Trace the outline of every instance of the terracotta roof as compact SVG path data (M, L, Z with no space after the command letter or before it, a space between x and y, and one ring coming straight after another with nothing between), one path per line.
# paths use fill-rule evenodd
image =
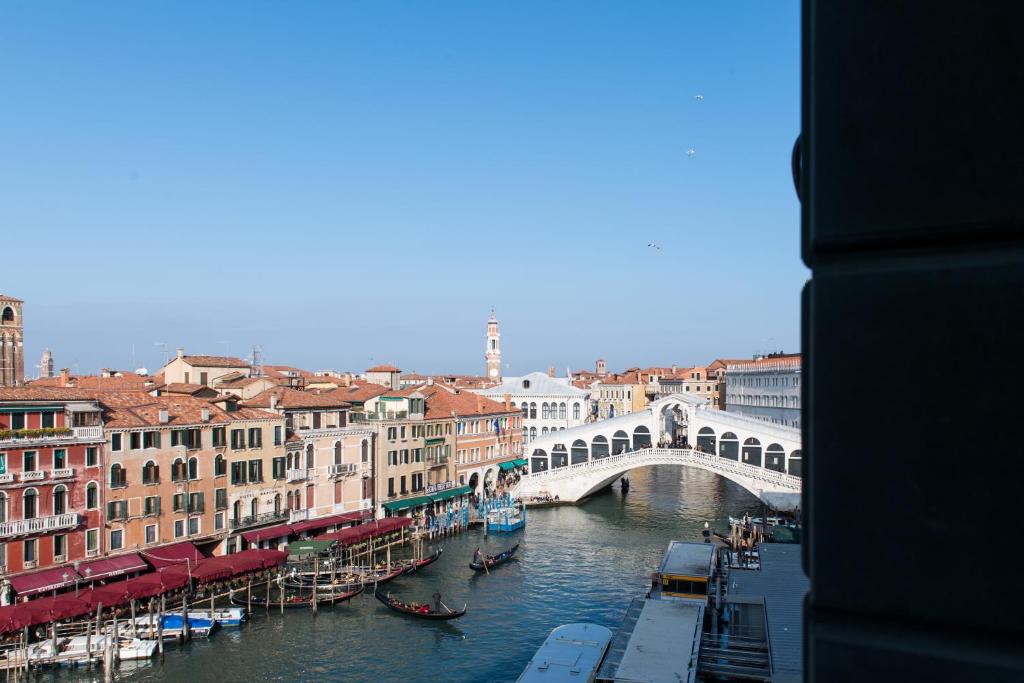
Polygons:
M395 366L387 364L383 364L372 367L366 370L366 372L385 372L389 373L396 372L401 372L401 370Z
M97 398L96 392L72 388L26 386L22 387L0 387L0 401L60 401L93 400Z
M134 392L104 394L100 400L106 410L104 426L110 428L124 428L150 426L161 426L159 415L161 410L167 410L169 417L166 426L177 426L203 424L202 413L204 409L209 411L209 423L224 423L239 421L260 419L269 420L283 418L275 414L253 408L239 407L236 411L228 412L208 400L186 395L173 395L154 397L147 394Z
M248 368L251 366L246 361L233 357L201 355L184 355L181 360L194 367L218 367L237 368L241 367Z
M292 366L282 365L263 365L262 367L264 374L271 375L278 375L286 377L291 373L295 373L295 375L303 377L310 377L315 376L313 372Z
M219 379L216 382L217 388L241 388L262 381L267 381L275 384L275 380L267 377L241 377L239 378L234 378L223 381Z
M427 395L425 419L434 419L451 417L453 412L459 417L491 415L506 415L519 414L520 410L511 408L506 409L503 403L491 400L478 394L450 389L436 385L420 387L421 393Z
M361 403L386 393L390 390L386 387L371 383L354 381L352 386L348 387L342 387L326 393L338 397L347 402L351 402Z
M271 397L277 397L277 408L286 409L319 408L348 408L350 404L340 399L336 392L332 391L323 393L303 391L282 387L276 387L267 390L250 399L241 402L240 405L253 408L269 408Z
M189 383L170 383L160 387L161 391L166 393L185 394L193 395L209 388L204 385Z
M23 301L19 299L12 296L0 294L0 300L4 300L9 302L24 303Z
M122 376L105 377L98 375L69 376L66 388L86 389L96 391L149 391L163 385L163 375L141 376L133 374L126 374ZM61 387L64 380L59 376L31 380L28 386L45 387Z

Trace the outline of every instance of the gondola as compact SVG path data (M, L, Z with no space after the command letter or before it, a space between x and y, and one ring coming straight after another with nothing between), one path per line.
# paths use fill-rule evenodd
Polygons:
M367 568L359 568L360 570L366 569L365 573L351 571L352 568L346 568L346 571L334 573L336 583L332 584L330 579L331 573L326 571L315 574L311 572L297 572L293 574L287 574L283 582L285 587L296 588L312 588L314 581L318 587L333 588L340 588L377 583L385 583L411 571L414 565L393 563L390 567L374 570Z
M485 565L487 570L491 569L504 563L510 560L517 550L519 546L518 542L517 544L497 555L485 557L484 563L472 562L468 565L475 571L485 571Z
M398 600L377 590L374 594L376 598L392 610L406 615L429 620L450 620L458 618L462 616L466 613L467 609L465 605L461 610L452 610L442 605L448 611L444 612L439 612L435 610L428 605L421 605L418 609L410 607Z
M423 568L437 561L440 557L443 551L444 550L439 548L436 552L431 555L424 558L411 560L407 572L413 572Z
M356 589L344 592L317 592L316 600L317 605L334 605L349 600L363 592L365 586L360 586ZM298 595L286 596L283 601L283 608L311 608L313 601L313 596L312 592L307 595ZM251 604L256 607L282 608L282 601L272 599L268 602L264 596L252 595ZM231 598L232 603L241 606L247 605L250 599L245 595L233 594Z

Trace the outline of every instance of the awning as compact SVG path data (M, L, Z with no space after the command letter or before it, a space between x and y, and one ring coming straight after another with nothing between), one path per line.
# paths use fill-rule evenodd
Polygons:
M383 504L384 509L393 512L415 507L433 502L433 498L430 496L419 496L403 500L388 502Z
M326 552L338 542L330 540L323 541L313 540L302 540L291 543L287 547L288 556L298 557Z
M209 583L282 565L287 561L288 554L281 551L265 549L250 549L239 553L203 559L192 572L192 577L199 583Z
M30 596L75 585L75 580L81 578L71 566L64 566L16 576L10 578L11 585L19 597ZM66 573L67 578L63 577Z
M391 517L328 533L318 536L313 540L336 541L343 546L353 545L373 537L380 536L396 531L410 525L412 520L405 517Z
M249 543L257 543L261 541L276 539L289 536L293 533L293 528L291 525L283 524L261 529L252 530L242 533L242 537Z
M192 542L185 541L141 552L143 556L155 569L178 564L184 565L189 564L195 566L198 561L202 560L204 556Z
M499 463L499 468L506 471L514 468L527 465L528 461L525 459L520 458L515 460Z
M134 572L149 571L149 566L138 553L129 553L129 554L101 559L80 563L78 571L81 576L91 581L111 578Z
M431 495L432 499L436 502L440 502L471 493L472 489L468 485L455 488L437 493Z
M319 518L296 523L291 526L295 533L302 533L307 531L323 529L332 526L353 522L361 522L370 512L361 510L348 513L327 516Z

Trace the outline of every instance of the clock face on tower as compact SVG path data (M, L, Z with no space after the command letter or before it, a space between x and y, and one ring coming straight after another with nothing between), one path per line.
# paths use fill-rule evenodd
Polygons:
M497 368L490 368L489 373L490 377L495 378L497 377L498 372Z

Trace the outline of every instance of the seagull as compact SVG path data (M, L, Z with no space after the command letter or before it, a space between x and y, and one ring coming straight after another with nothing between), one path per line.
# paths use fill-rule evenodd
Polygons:
M655 243L652 242L647 245L649 248L653 248L659 250L660 250L660 246L659 246Z
M690 157L695 156L696 152L694 148L689 148L687 151L687 156Z
M704 97L702 94L698 94L696 95L695 96L695 100L699 101L703 101Z

